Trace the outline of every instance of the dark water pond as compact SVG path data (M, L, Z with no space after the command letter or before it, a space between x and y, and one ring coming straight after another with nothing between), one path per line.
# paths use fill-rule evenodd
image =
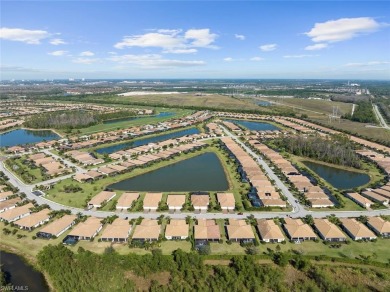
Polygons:
M175 191L179 192L196 191L226 191L229 187L228 182L222 165L219 159L215 153L208 152L200 155L159 169L151 172L118 182L107 187L116 190L158 192L166 192Z
M15 291L38 291L40 292L49 291L49 289L43 276L44 275L35 270L30 266L26 264L24 260L19 256L15 254L0 251L0 256L2 268L3 272L4 272L8 282L13 286Z
M61 138L57 134L49 130L33 130L21 129L18 129L1 134L0 135L0 147L10 147L18 145L23 145L32 143L36 143L44 141L49 141Z
M369 182L370 178L367 174L363 173L349 171L317 163L309 161L302 162L310 169L326 181L330 183L334 187L340 189L350 189L361 186Z

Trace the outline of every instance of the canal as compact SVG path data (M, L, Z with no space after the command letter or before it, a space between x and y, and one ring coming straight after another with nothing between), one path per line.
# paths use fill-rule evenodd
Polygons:
M229 121L245 128L252 131L276 131L281 129L277 127L272 124L263 122L259 122L243 120L230 120L229 118L228 122Z
M155 143L163 141L170 139L177 138L188 135L197 134L201 133L200 132L197 128L193 127L187 129L166 134L151 137L129 142L114 145L102 148L96 149L96 152L100 154L110 154L121 150L135 147L149 144L150 143Z
M304 165L305 165L319 176L329 183L334 187L340 189L350 189L361 186L369 182L371 178L367 174L358 172L353 172L330 166L309 161L303 161Z
M201 191L226 191L229 187L228 181L225 174L222 164L216 154L211 152L207 152L198 156L161 168L151 172L118 182L107 187L115 190L155 192L178 192Z
M7 283L13 286L14 291L49 291L47 284L42 274L35 270L31 266L27 265L23 259L19 256L15 254L0 251L0 257L1 261L2 269L5 275Z
M44 141L48 141L55 140L61 138L57 134L52 131L48 130L33 130L21 129L17 129L1 134L0 135L0 147L10 147L18 145L23 145L41 142Z

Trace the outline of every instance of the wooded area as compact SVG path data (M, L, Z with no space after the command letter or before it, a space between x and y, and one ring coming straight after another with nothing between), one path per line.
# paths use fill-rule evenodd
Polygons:
M303 156L338 165L360 168L361 166L360 160L358 156L354 151L352 143L346 135L334 135L325 137L317 136L312 136L306 137L302 135L292 137L290 136L274 140L274 145L279 149L281 149L298 156Z
M120 111L108 113L95 112L91 111L80 110L78 111L67 111L50 113L46 113L32 116L27 119L24 124L26 127L33 128L41 129L45 128L64 129L74 129L88 127L99 123L106 120L123 118L135 116L135 112L129 111Z
M372 104L368 101L360 101L362 102L358 102L353 115L350 113L344 115L343 118L358 122L365 123L375 123L377 122L376 117L373 111Z
M362 274L359 267L342 268L336 265L330 269L322 265L316 265L298 254L275 252L273 258L276 265L270 264L265 265L259 264L256 256L233 256L229 265L206 265L202 262L205 258L196 253L186 253L180 250L174 251L172 256L163 256L160 250L153 250L152 254L140 255L131 254L125 255L120 255L110 246L102 256L79 248L78 253L74 253L62 245L55 246L47 245L38 255L38 263L48 274L57 291L133 291L138 290L161 291L322 291L367 291L369 287L375 287L380 283L385 287L389 288L389 280L387 275L380 272L374 273L368 268L364 268L366 272ZM365 278L366 273L370 278L370 286L363 285L368 278L363 281L357 280ZM349 274L349 281L342 281L338 278L343 274Z

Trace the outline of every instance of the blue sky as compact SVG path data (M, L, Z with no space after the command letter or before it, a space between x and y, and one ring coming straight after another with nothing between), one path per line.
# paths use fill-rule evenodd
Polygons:
M86 78L284 78L390 79L390 4L386 1L301 1L238 1L193 2L189 1L131 1L82 1L25 2L2 1L0 38L1 46L1 79Z

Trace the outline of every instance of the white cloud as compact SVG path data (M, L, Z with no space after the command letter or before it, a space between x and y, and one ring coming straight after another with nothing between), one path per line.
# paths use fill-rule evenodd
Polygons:
M108 54L113 55L117 55L117 52L110 51L109 53L108 51Z
M310 45L305 47L304 49L310 51L316 50L320 50L328 47L328 44L324 43L317 43L319 44Z
M259 47L262 51L267 52L276 50L277 46L277 44L266 44L262 45Z
M226 62L230 62L234 61L234 59L230 57L227 57L222 60Z
M88 56L88 57L96 55L92 52L90 51L85 51L83 52L82 52L78 55L83 56Z
M192 29L188 30L184 33L180 30L159 29L142 35L125 36L122 41L115 44L114 47L118 49L123 49L129 47L141 47L145 48L150 47L162 48L164 53L186 54L197 52L196 48L216 48L213 44L218 35L210 33L210 29Z
M0 39L3 39L13 41L18 41L23 42L27 44L40 44L42 40L47 38L50 37L50 33L46 31L42 30L30 30L15 28L7 28L3 27L5 28L0 28Z
M73 63L84 64L89 65L95 63L99 61L99 59L95 58L80 58L82 57L74 59L72 61Z
M240 40L244 40L247 38L243 35L239 34L235 34L235 38Z
M347 67L365 67L372 66L389 65L390 63L390 61L369 61L371 62L359 63L348 63L343 66Z
M282 57L284 58L304 58L317 57L320 55L312 55L303 54L299 55L286 55Z
M264 60L264 58L260 57L253 57L249 60L254 61L260 61Z
M60 45L67 44L65 41L59 38L55 38L55 39L50 40L50 44L55 45Z
M50 52L47 54L54 56L62 56L67 55L68 51L60 50L56 51Z
M163 53L167 53L180 54L188 54L195 53L199 50L193 48L190 48L186 49L174 49L164 50Z
M378 22L374 19L370 17L359 17L357 18L343 18L335 20L332 20L321 23L316 23L310 31L305 33L305 34L311 38L313 42L338 42L348 40L353 38L362 34L367 34L376 31L387 24Z
M208 29L191 29L187 31L186 30L185 36L184 34L185 39L192 40L190 46L198 47L202 47L215 48L215 47L211 45L215 40L218 36L216 34L210 33L210 29L206 28Z
M132 64L140 66L146 68L172 67L185 67L205 65L205 61L190 60L186 60L164 59L161 55L157 54L153 54L133 55L129 54L127 55L113 56L107 59L120 64Z

